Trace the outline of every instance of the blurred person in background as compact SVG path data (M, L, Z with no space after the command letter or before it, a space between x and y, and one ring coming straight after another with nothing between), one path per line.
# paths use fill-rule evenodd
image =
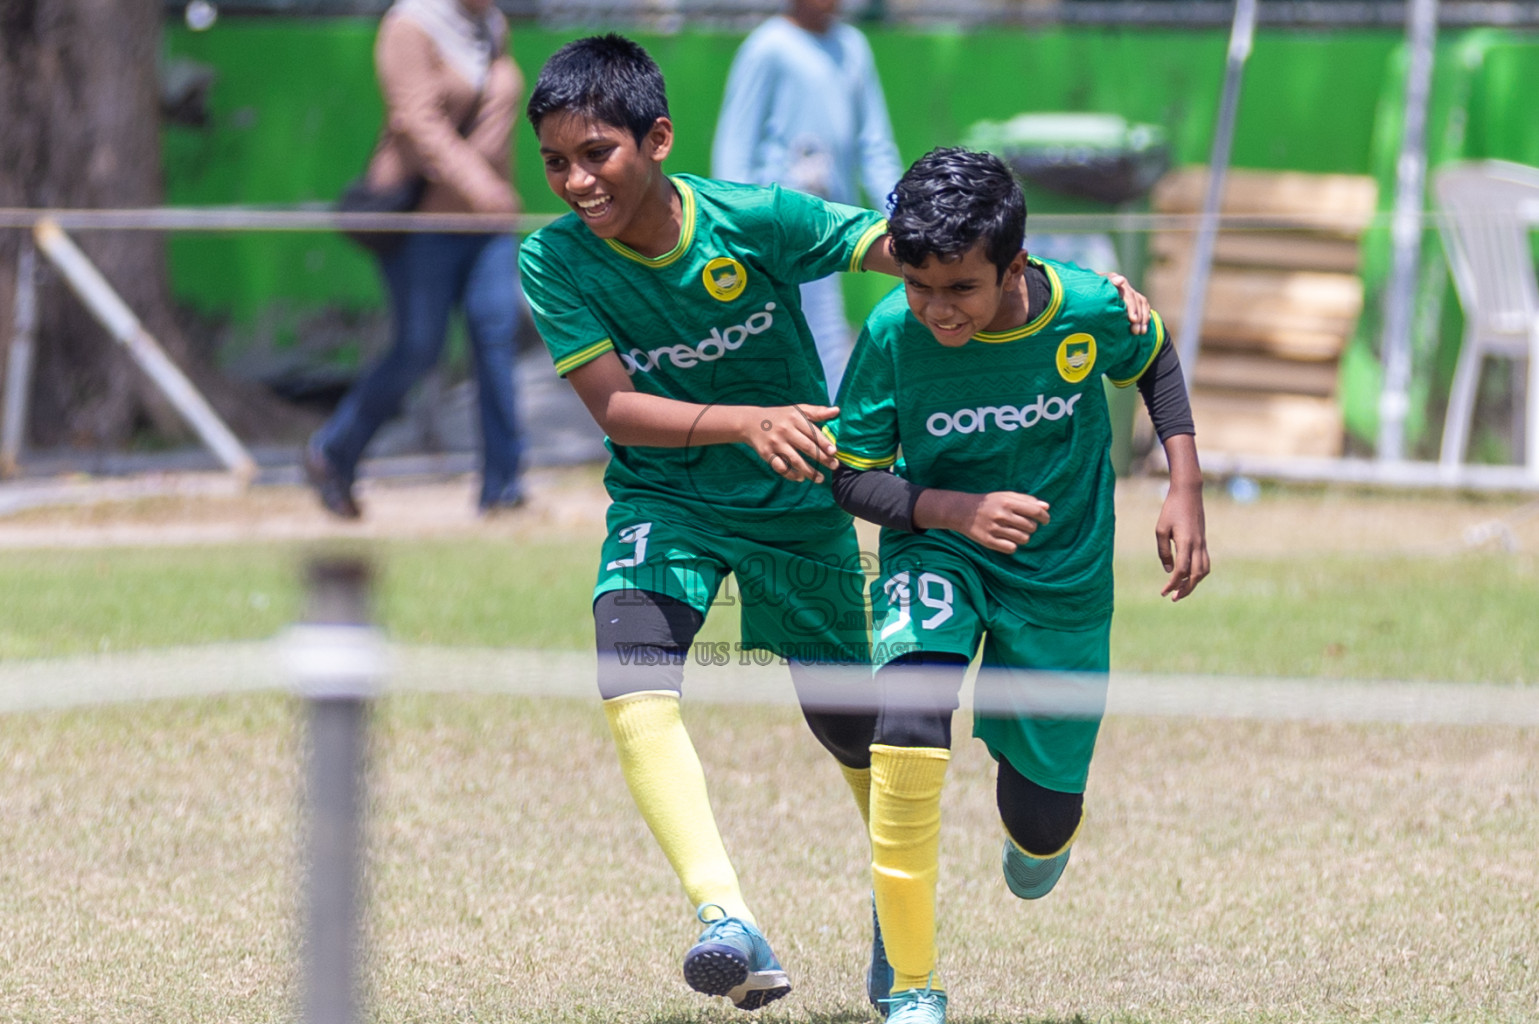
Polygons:
M844 205L861 205L859 186L864 186L868 206L885 211L889 195L902 171L870 46L859 30L836 19L838 0L793 0L786 15L772 17L752 32L737 51L730 71L712 150L712 174L714 178L764 185L776 183ZM835 275L801 285L802 308L813 333L831 393L836 395L854 340L845 313L839 276Z
M514 234L401 233L383 245L373 242L390 299L393 337L389 351L356 382L329 421L312 437L303 456L306 475L328 511L348 519L361 515L353 490L358 462L378 429L399 411L408 390L437 364L444 346L450 313L459 305L466 320L477 382L483 471L477 508L485 515L523 503L520 479L521 443L515 414L514 359L521 298L517 274L517 244ZM414 210L437 213L515 214L520 202L510 180L510 137L524 83L508 51L508 22L491 0L397 0L384 15L376 41L375 62L386 111L382 136L364 177L369 191L418 190Z

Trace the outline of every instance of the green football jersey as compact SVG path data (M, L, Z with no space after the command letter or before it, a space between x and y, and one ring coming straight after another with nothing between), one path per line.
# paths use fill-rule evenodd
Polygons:
M825 376L800 305L799 284L836 272L858 270L869 246L886 232L881 214L835 204L789 190L727 183L688 175L671 176L683 204L683 226L677 247L660 257L646 258L616 241L598 238L572 213L533 234L520 248L523 289L558 373L564 375L605 353L616 352L638 391L699 404L828 404ZM794 534L799 514L840 515L828 487L784 480L745 444L671 448L610 445L612 457L605 479L612 496L648 507L700 516L725 525L759 524L762 532L775 520Z
M915 534L885 529L882 538L883 572L922 562L925 546L940 545L965 554L981 569L994 597L1028 620L1049 628L1080 628L1111 613L1115 478L1110 458L1112 436L1102 376L1119 386L1130 386L1148 368L1166 337L1157 313L1145 335L1133 335L1118 291L1100 275L1073 266L1032 258L1047 274L1051 291L1050 303L1029 323L1012 331L977 334L961 347L945 348L909 310L902 287L887 296L870 315L853 353L838 402L842 412L836 429L839 459L857 469L891 468L918 485L974 493L1008 490L1029 494L1049 503L1051 520L1012 555L991 551L960 534L943 530Z

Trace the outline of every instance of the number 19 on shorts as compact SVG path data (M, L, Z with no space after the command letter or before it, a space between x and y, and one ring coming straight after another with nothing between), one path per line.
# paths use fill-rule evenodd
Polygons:
M918 627L924 629L934 629L953 616L954 588L950 580L931 572L912 574L908 570L895 574L883 583L883 589L890 605L897 613L881 631L880 639L885 640L906 627L911 621L913 604L916 597L920 606L934 612L919 620Z

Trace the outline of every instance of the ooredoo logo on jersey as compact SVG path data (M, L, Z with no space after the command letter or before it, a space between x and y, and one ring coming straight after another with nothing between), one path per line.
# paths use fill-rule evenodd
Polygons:
M720 359L730 351L738 350L751 337L767 331L774 325L776 304L770 301L759 311L749 316L743 323L722 329L713 327L709 335L693 345L685 343L661 346L650 350L633 349L619 354L627 374L648 373L657 368L666 360L675 367L685 369Z
M989 430L991 419L993 429L1009 432L1031 428L1043 421L1055 421L1072 416L1082 394L1075 394L1065 398L1039 394L1034 401L1019 406L1003 405L961 409L954 412L935 412L926 419L926 430L934 437L944 437L954 433L964 434L983 433Z

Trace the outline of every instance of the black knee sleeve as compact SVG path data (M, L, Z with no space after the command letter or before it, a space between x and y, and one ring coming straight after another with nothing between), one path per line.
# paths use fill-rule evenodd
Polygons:
M951 749L951 715L958 705L958 696L969 660L961 655L938 652L912 652L883 665L876 675L881 701L877 717L874 742L888 746Z
M833 757L846 767L861 769L870 768L870 746L872 742L876 717L874 714L821 711L803 707L803 715L814 736Z
M868 664L827 664L790 661L789 668L804 718L816 739L844 766L859 769L868 768L876 715L875 689L871 683Z
M601 696L606 699L646 690L680 690L689 647L703 622L702 614L690 606L665 595L639 590L608 591L595 600L593 608L598 659L598 682Z
M1035 856L1048 856L1056 853L1069 843L1080 823L1083 807L1083 793L1060 793L1040 786L1021 775L1007 760L1001 759L998 766L997 787L997 803L1002 821L1009 835L1022 850Z

